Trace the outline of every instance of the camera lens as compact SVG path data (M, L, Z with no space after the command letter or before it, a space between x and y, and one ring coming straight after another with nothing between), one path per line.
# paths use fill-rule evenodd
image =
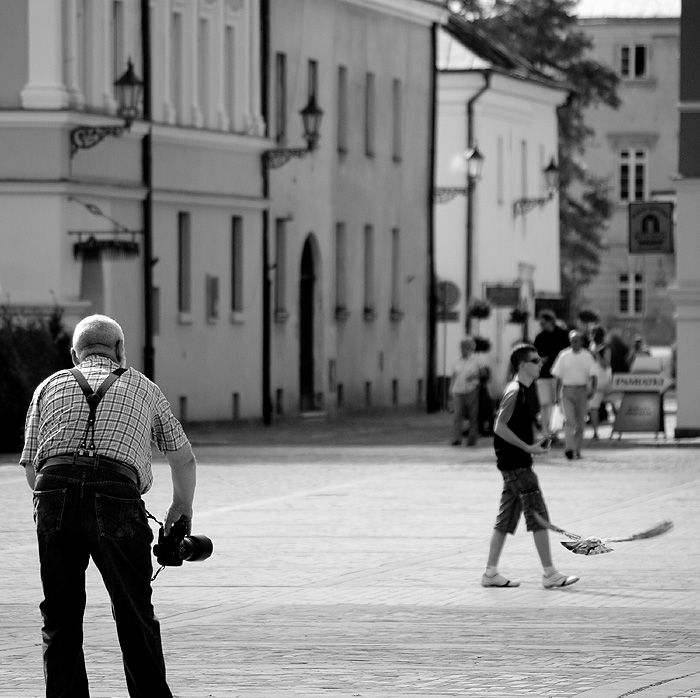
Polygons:
M188 561L202 561L208 559L211 555L213 551L213 542L207 537L203 535L192 535L190 536L185 536L180 547L180 555L183 560Z

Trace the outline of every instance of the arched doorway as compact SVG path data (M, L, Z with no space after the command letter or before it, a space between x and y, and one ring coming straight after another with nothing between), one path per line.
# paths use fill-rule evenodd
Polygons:
M315 295L317 274L314 247L311 235L306 239L303 249L301 260L299 298L299 340L300 344L299 363L299 386L300 408L302 412L316 409L315 362L314 342L315 332Z

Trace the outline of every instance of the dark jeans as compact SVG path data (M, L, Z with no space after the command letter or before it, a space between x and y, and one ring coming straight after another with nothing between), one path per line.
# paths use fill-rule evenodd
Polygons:
M40 607L43 618L43 656L47 698L88 698L89 692L83 650L83 618L86 601L85 572L91 556L99 570L111 599L113 616L116 622L129 695L133 698L173 698L166 682L159 624L151 602L151 545L153 537L138 488L125 476L101 467L85 467L69 465L54 465L45 468L38 474L34 492L34 516L37 528L41 575L44 597Z

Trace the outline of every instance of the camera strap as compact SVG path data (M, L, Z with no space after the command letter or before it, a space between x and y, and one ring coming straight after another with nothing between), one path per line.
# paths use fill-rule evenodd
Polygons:
M161 522L146 509L147 518L152 520L156 523L162 528L164 528L164 524L165 523ZM156 577L160 574L161 571L165 569L165 565L161 565L157 571L152 575L151 582L155 581Z
M86 398L89 408L89 413L87 425L78 449L78 455L94 457L96 449L94 439L94 432L97 407L109 388L122 374L126 372L127 368L119 368L110 373L98 388L97 391L93 391L88 382L82 373L77 367L69 370L80 386ZM88 435L90 435L90 445L87 444Z

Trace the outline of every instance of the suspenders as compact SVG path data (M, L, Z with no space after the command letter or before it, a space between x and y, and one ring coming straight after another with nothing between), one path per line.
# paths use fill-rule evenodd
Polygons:
M78 368L72 368L70 371L80 386L86 398L89 408L89 413L88 420L84 434L78 450L77 455L91 457L95 456L94 430L97 407L109 388L127 369L125 368L120 368L110 373L96 391L93 391L88 382ZM90 434L90 443L88 447L87 442L88 434Z

